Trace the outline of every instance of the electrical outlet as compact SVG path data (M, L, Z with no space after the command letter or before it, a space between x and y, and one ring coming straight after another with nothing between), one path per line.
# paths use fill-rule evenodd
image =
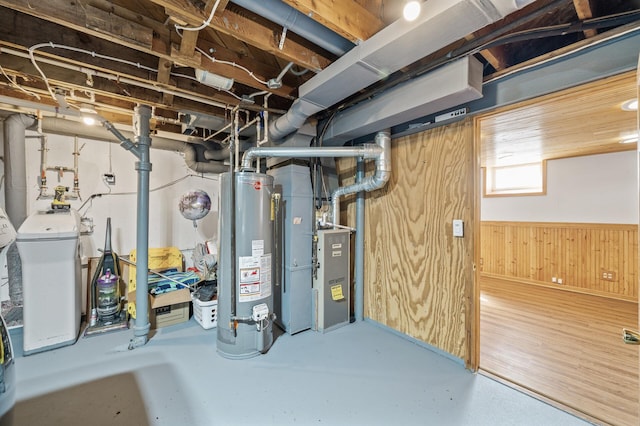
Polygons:
M552 277L551 280L553 283L557 283L557 279L556 277Z
M557 281L557 283L561 285L563 284L563 280L562 278L558 278Z
M434 121L436 122L440 122L446 120L452 119L461 116L463 116L467 114L467 108L465 107L461 108L436 116Z
M606 270L602 270L601 273L601 279L605 281L610 281L612 282L617 281L617 275L615 271Z

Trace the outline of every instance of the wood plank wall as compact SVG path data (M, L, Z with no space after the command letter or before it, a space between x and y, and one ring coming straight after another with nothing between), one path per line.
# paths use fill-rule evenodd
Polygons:
M474 188L475 182L473 168L475 159L472 120L467 120L392 141L392 173L390 181L384 189L367 194L365 212L365 316L394 329L438 348L466 361L470 360L473 310L473 254ZM341 159L337 164L342 185L353 181L355 162ZM344 200L341 205L347 212L347 223L353 226L355 222L355 196ZM453 238L452 233L452 219L463 219L467 232L464 238Z
M563 223L498 222L482 221L481 226L481 256L480 267L482 274L559 287L584 293L633 301L638 301L638 225ZM552 282L553 277L562 279L562 285Z

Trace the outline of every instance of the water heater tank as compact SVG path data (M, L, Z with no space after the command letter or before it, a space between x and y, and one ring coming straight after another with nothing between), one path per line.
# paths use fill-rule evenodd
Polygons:
M219 234L217 352L225 357L239 359L252 357L267 351L273 342L272 322L273 316L273 297L272 284L273 262L272 252L273 238L272 200L273 186L273 177L265 174L249 172L238 172L233 174L235 182L235 203L232 202L232 180L230 172L222 174L220 179ZM231 240L235 228L235 255L232 259ZM231 215L235 213L235 226ZM235 281L231 275L235 268Z

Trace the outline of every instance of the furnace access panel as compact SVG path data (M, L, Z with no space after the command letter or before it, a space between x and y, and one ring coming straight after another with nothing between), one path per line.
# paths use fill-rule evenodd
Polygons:
M325 332L349 323L350 295L349 257L350 253L350 230L318 230L317 252L318 266L317 275L313 282L314 310L313 328L317 331Z

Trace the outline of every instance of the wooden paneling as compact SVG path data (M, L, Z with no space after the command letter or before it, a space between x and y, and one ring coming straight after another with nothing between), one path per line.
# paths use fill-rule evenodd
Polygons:
M524 164L544 160L622 151L635 149L635 143L621 144L622 139L636 134L636 117L634 112L624 111L620 108L623 102L636 97L635 72L628 72L522 103L497 110L480 118L479 125L482 143L481 162L483 166L500 166L514 164Z
M467 335L471 321L471 308L473 276L473 236L470 230L462 239L452 237L452 219L463 219L467 230L473 229L473 161L472 122L468 120L392 141L392 173L390 181L384 189L367 194L366 205L365 256L365 316L468 361L471 344ZM343 185L353 174L353 161L340 161L339 166ZM348 210L349 223L354 224L354 198L348 198L340 204Z
M621 337L623 327L635 328L638 323L638 303L563 291L486 277L480 279L481 305L480 368L572 409L612 425L638 426L638 347L624 344Z
M480 266L482 274L486 274L554 286L561 286L552 282L552 278L562 279L562 288L593 294L634 301L638 300L638 225L566 223L495 222L483 221L481 225L481 257ZM610 278L603 278L603 274L612 274Z

